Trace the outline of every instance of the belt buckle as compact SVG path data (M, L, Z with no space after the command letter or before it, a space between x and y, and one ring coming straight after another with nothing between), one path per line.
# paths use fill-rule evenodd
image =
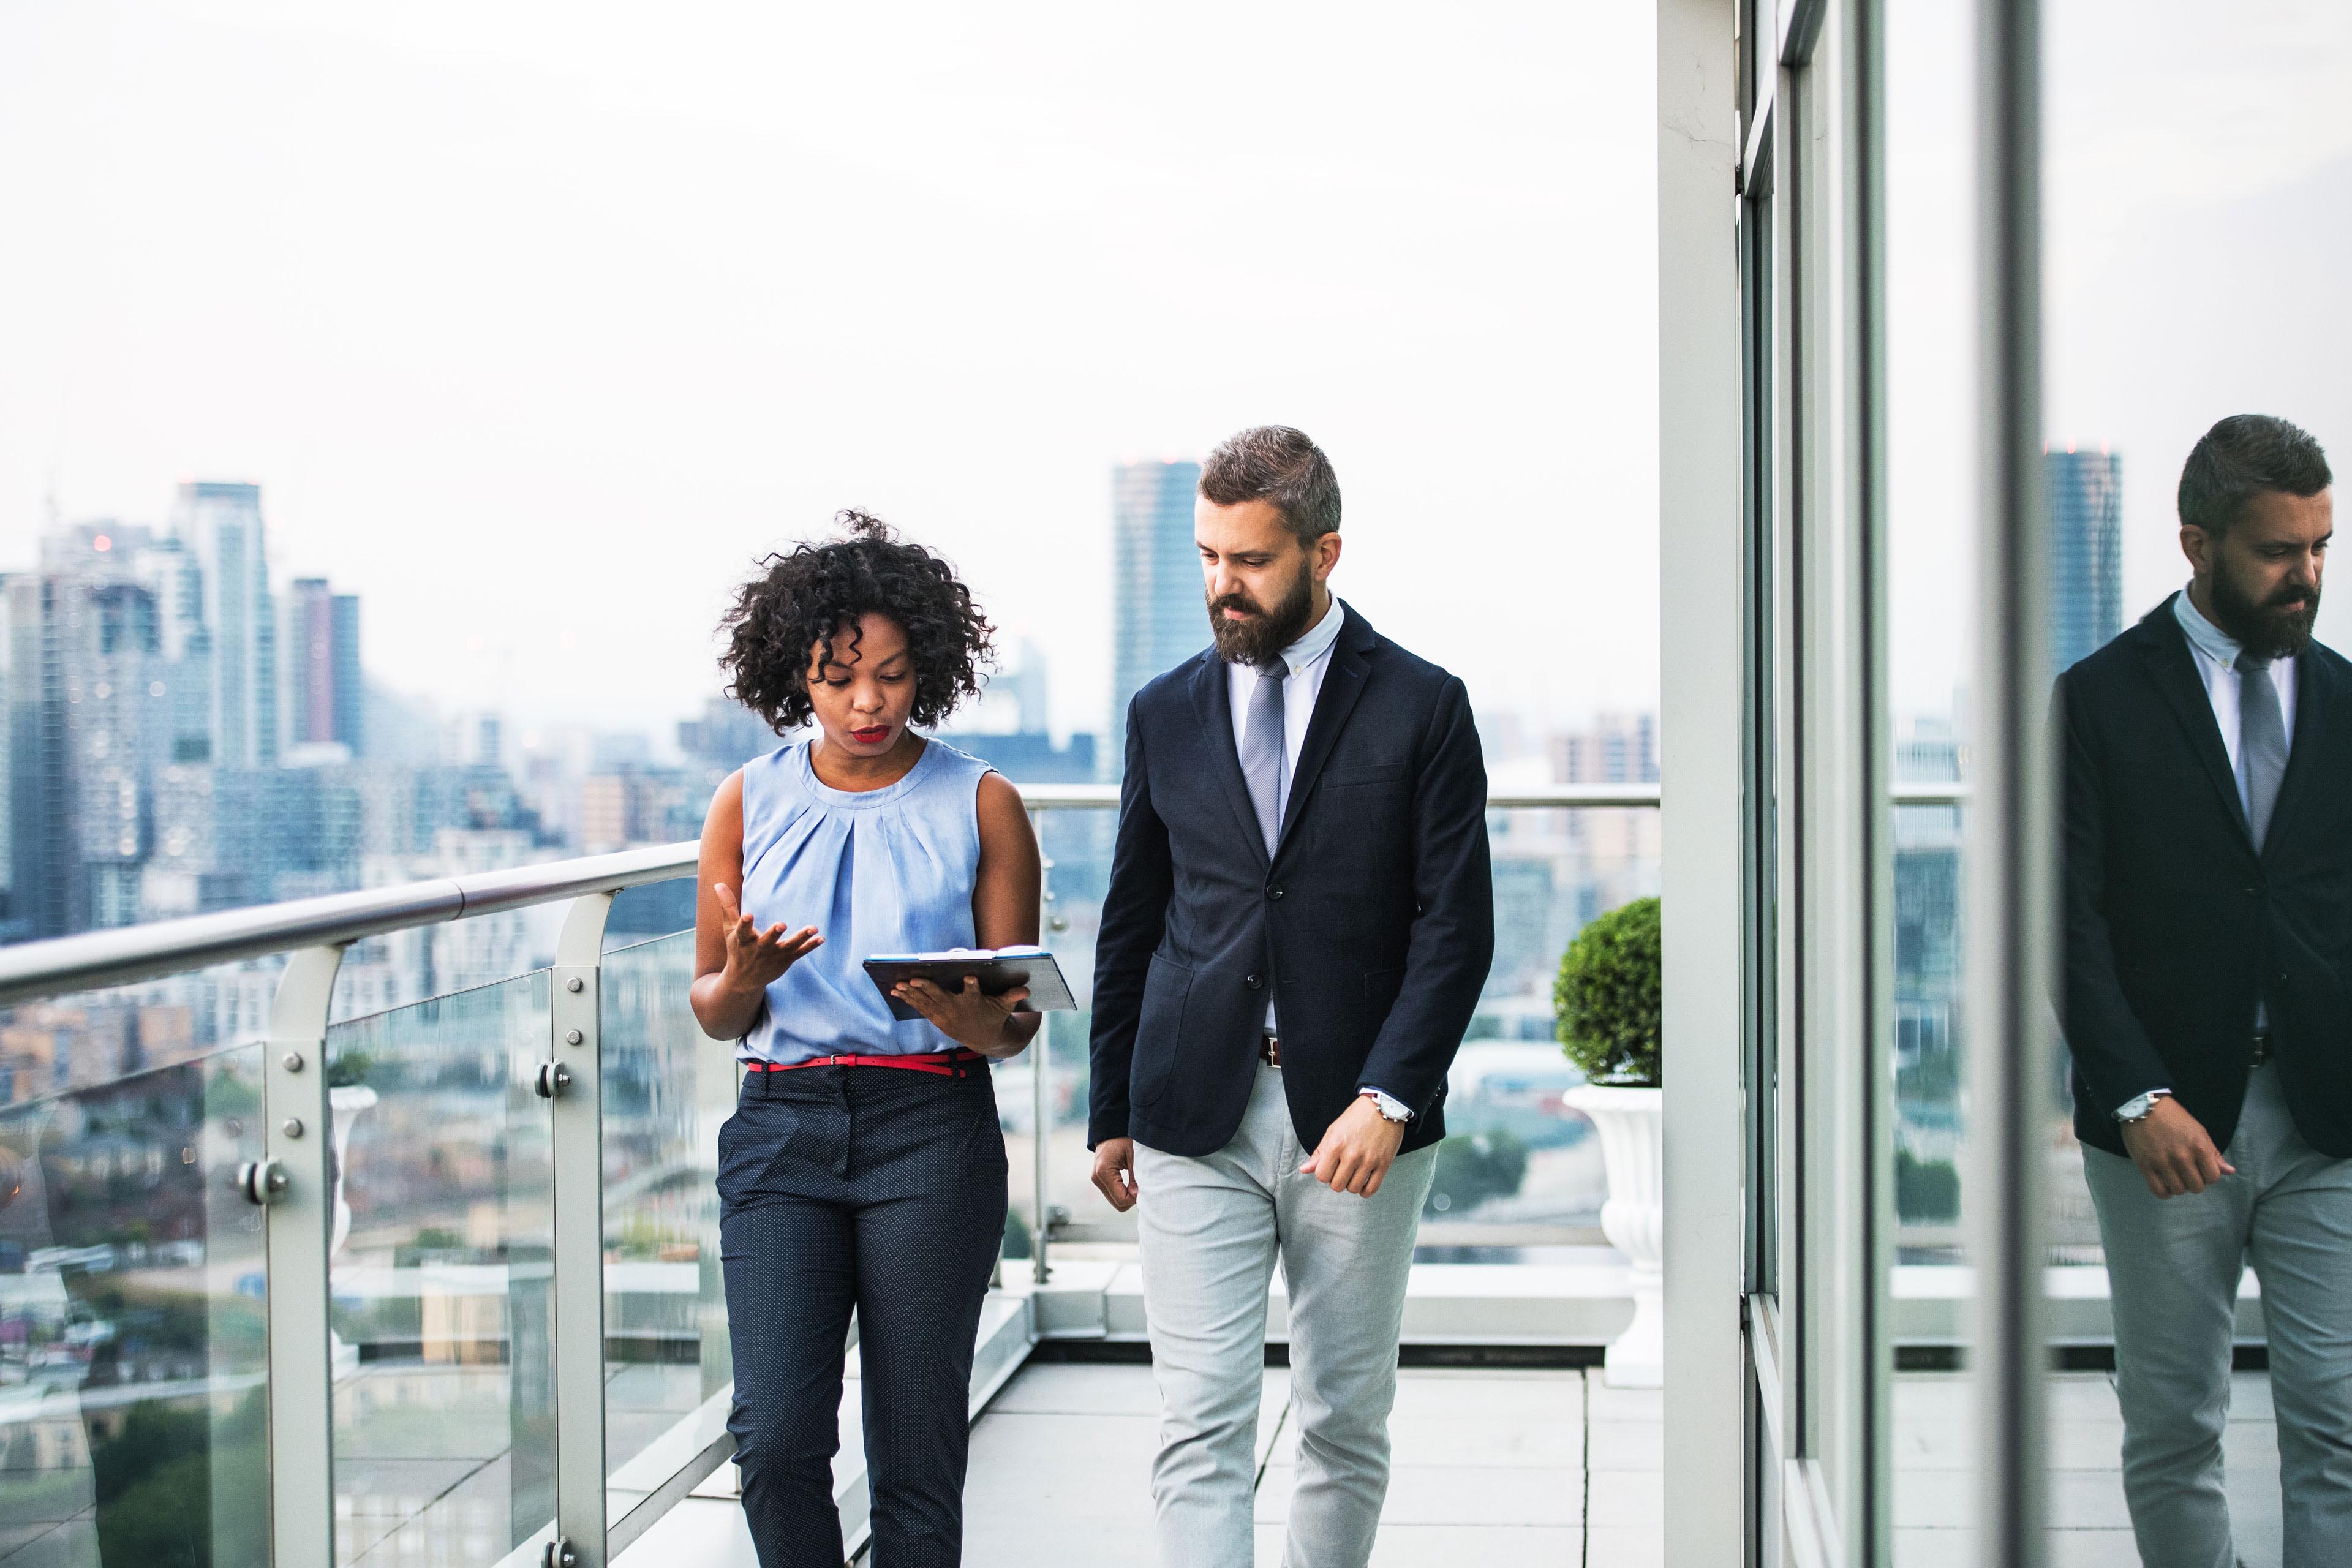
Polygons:
M1263 1061L1279 1070L1282 1066L1279 1039L1276 1035L1262 1032L1258 1054Z
M2252 1066L2267 1066L2273 1058L2271 1033L2266 1030L2255 1031L2252 1041Z

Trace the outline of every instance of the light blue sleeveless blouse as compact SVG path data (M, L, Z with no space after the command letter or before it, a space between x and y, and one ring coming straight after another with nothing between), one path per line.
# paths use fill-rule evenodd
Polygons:
M906 776L887 788L866 792L835 791L816 779L810 760L812 741L795 742L743 767L742 906L764 930L781 921L794 931L814 924L825 942L767 987L765 1010L739 1047L738 1058L786 1064L834 1054L923 1054L956 1048L953 1041L927 1021L898 1022L862 966L871 955L975 946L972 903L980 857L976 788L990 764L933 739Z

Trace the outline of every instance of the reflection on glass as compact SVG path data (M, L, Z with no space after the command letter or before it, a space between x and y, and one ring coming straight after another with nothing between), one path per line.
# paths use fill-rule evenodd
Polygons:
M553 1518L553 1424L551 1317L551 1113L530 1087L530 1071L548 1050L551 984L543 971L331 1027L328 1054L339 1186L332 1236L336 1541L339 1560L493 1564Z
M243 1045L0 1109L0 1552L49 1563L248 1564L267 1557L268 1491L264 1436L267 1339L262 1214L235 1193L236 1168L260 1154L258 1045ZM49 1028L68 1014L104 1015L120 998L109 993L15 1010ZM0 1024L12 1051L22 1048L21 1023Z
M2338 369L2352 334L2333 237L2352 191L2352 130L2336 109L2352 78L2352 18L2342 6L2281 1L2152 12L2115 0L2063 0L2046 8L2043 309L2058 637L2079 584L2106 588L2116 610L2083 647L2059 647L2059 699L2065 831L2054 873L2065 894L2063 1012L2077 1178L2058 1186L2053 1240L2088 1231L2100 1268L2053 1270L2048 1310L2055 1344L2047 1444L2053 1519L2074 1552L2156 1564L2242 1563L2254 1568L2352 1561L2352 1099L2342 1089L2352 831L2340 758L2350 756L2343 608L2321 594L2333 476L2352 429L2352 394Z
M1977 297L1972 41L1968 13L1949 6L1885 7L1887 588L1888 686L1896 797L1964 789L1971 781L1976 560ZM1898 804L1890 810L1892 891L1893 1018L1885 1039L1893 1100L1888 1146L1875 1152L1896 1225L1876 1260L1885 1273L1885 1343L1874 1348L1879 1367L1892 1366L1891 1549L1901 1568L1976 1560L1975 1370L1969 1356L1973 1276L1965 1238L1974 1136L1968 1088L1973 1037L1967 1005L1970 817L1963 803Z
M676 1473L724 1430L732 1372L720 1260L716 1162L718 1128L734 1108L737 1078L731 1049L703 1036L688 1005L693 969L693 931L685 930L664 939L605 952L600 985L604 1244L605 1423L609 1517L618 1519L643 1496Z
M2335 785L2352 732L2334 722L2334 699L2352 696L2352 668L2310 639L2331 517L2329 471L2315 439L2269 416L2229 416L2190 450L2178 490L2189 584L2061 678L2058 765L2063 784L2063 1022L2072 1057L2074 1129L2104 1247L2115 1354L2113 1417L2120 1417L2121 1489L2143 1558L2158 1563L2231 1563L2249 1550L2293 1563L2342 1561L2352 1542L2352 1100L2336 1070L2351 1014L2336 966L2347 945L2352 821ZM2242 1285L2249 1263L2261 1281L2267 1358L2292 1394L2273 1397L2285 1526L2274 1538L2268 1499L2231 1490L2226 1464Z

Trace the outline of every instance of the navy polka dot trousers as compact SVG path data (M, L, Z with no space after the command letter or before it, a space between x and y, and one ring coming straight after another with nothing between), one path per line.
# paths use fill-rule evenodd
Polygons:
M974 1063L953 1078L897 1068L824 1066L748 1075L737 1110L719 1133L721 1244L734 1366L733 1434L748 1524L762 1568L841 1568L845 1555L831 1480L850 1311L857 1312L865 1444L871 1503L872 1568L948 1568L960 1561L969 1430L968 1391L979 1314L1000 1247L1007 1206L1007 1163L988 1068Z

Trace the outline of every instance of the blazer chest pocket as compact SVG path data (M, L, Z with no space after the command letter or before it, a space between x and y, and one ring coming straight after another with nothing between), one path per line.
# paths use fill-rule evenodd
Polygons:
M1183 1016L1193 977L1192 971L1157 954L1150 961L1140 1006L1131 1067L1130 1093L1134 1104L1144 1107L1157 1101L1168 1088L1182 1037Z
M1407 765L1402 763L1327 768L1320 773L1320 787L1327 789L1340 789L1393 784L1403 780L1407 774Z

